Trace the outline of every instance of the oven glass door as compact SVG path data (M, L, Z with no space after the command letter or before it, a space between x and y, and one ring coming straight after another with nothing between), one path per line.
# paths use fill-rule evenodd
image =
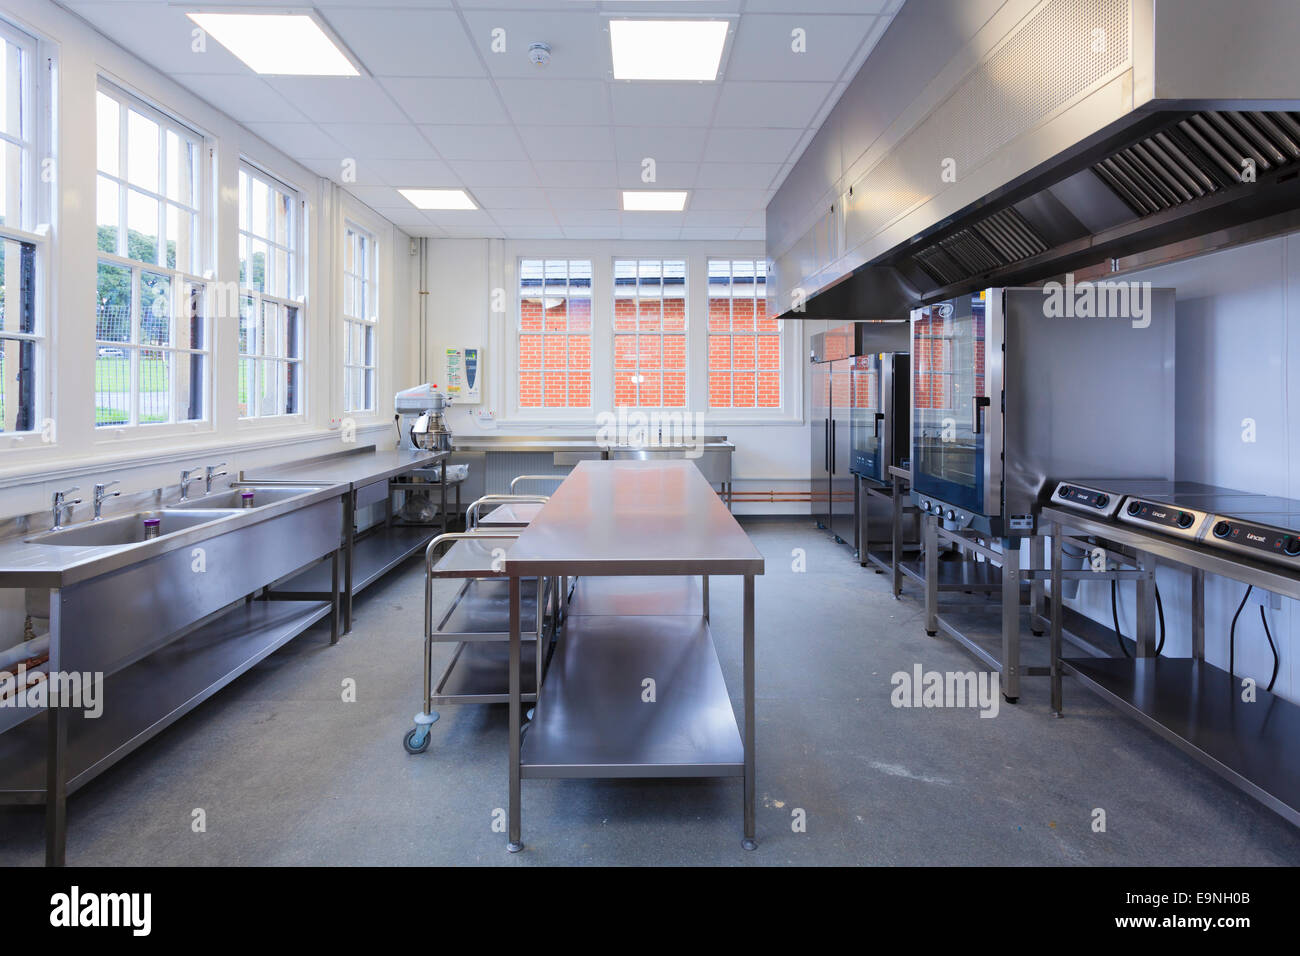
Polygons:
M913 489L922 494L979 515L985 511L983 416L989 402L985 377L985 300L978 294L926 306L912 313L912 453Z
M883 416L880 354L856 357L852 361L850 434L851 454L850 467L853 473L881 482L883 476L882 445Z

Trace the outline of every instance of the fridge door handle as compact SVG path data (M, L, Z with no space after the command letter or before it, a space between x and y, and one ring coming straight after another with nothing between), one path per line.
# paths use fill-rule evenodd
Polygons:
M828 453L828 469L832 476L835 472L835 424L834 419L830 419L828 425L829 442Z
M883 412L876 412L874 415L874 426L875 432L874 436L876 439L880 439L880 424L885 416Z
M973 413L972 428L973 434L982 434L982 421L980 413L980 408L990 406L990 399L985 396L974 396L973 401Z
M824 443L825 465L826 470L829 474L831 470L831 460L830 443L831 439L830 418L824 420L824 426L825 438Z

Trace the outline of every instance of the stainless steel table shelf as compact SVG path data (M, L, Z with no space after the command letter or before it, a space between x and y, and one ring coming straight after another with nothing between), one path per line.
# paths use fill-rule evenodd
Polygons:
M509 645L501 642L463 641L457 645L452 658L435 684L433 699L435 705L458 704L509 704ZM521 699L528 703L536 700L536 665L537 641L532 640L524 642L521 653L523 663Z
M1076 676L1086 687L1290 821L1300 827L1300 756L1296 756L1300 735L1300 707L1259 687L1253 703L1242 702L1240 681L1218 667L1190 658L1090 658L1063 660L1065 672Z
M304 631L329 616L332 604L324 601L255 601L238 605L184 637L170 643L128 667L105 678L101 698L110 703L99 718L87 719L80 710L67 710L67 794L76 791ZM0 803L44 803L46 789L47 712L37 712L21 725L0 736Z
M578 579L575 585L568 610L569 615L665 615L688 614L706 617L704 581L698 577L668 577L643 576L639 577L586 577Z
M745 750L706 620L690 615L597 616L575 614L569 618L538 698L534 719L523 737L521 763L522 777L659 777L744 776ZM650 704L642 700L642 680L648 676L656 680L656 701Z
M353 546L352 571L352 589L354 594L359 593L406 560L422 552L437 531L421 526L381 525L355 539ZM329 568L319 565L274 586L276 590L297 592L328 589Z

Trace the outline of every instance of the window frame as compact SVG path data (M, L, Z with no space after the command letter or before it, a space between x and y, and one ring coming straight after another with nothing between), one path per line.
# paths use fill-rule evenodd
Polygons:
M19 93L20 125L18 139L0 130L0 144L12 144L20 149L19 222L0 224L0 241L17 243L20 251L19 270L26 268L23 260L30 250L31 277L19 276L19 286L26 286L31 299L22 306L31 310L31 330L0 330L0 340L32 346L30 403L26 411L30 427L6 431L0 421L0 436L8 450L20 448L26 438L39 433L43 444L55 443L52 359L50 318L48 313L50 265L53 259L48 224L53 204L53 188L38 172L38 153L52 155L49 145L52 141L51 75L54 57L45 51L45 42L0 16L0 41L12 44L20 50Z
M99 339L97 321L92 342L96 364L102 347L130 350L131 367L127 403L127 422L98 422L97 387L91 386L90 426L96 443L114 442L124 437L151 438L215 429L213 319L209 308L215 297L209 294L213 280L201 274L211 264L213 235L212 183L213 179L212 145L207 136L193 124L163 110L100 73L95 90L96 118L100 93L117 102L119 109L118 156L119 176L100 172L96 137L95 181L97 205L99 177L114 180L118 189L118 251L129 241L129 221L126 217L126 189L133 189L159 201L158 263L148 263L98 248L99 222L96 214L95 270L96 284L101 263L130 271L131 299L130 307L131 337L126 343ZM127 121L126 110L134 110L159 125L159 173L166 164L166 132L172 132L194 144L195 165L192 190L196 205L192 207L166 197L164 181L162 194L131 185L122 174L127 167L129 141L123 134ZM167 422L140 422L139 354L145 350L202 357L202 416L178 421L170 419L175 406L170 401ZM145 273L167 276L170 286L169 345L163 346L146 345L140 340L141 276ZM182 267L178 250L176 267L166 265L166 205L182 206L193 216L191 270ZM201 347L177 345L176 324L192 317L193 302L200 302ZM175 363L169 363L169 396L174 396Z
M692 323L691 292L693 270L690 254L670 255L638 254L632 255L615 255L610 258L610 311L608 325L609 358L607 364L609 376L609 408L615 410L625 407L630 410L679 414L696 411L692 406L694 392L692 380L693 366L691 355L695 336ZM634 335L637 346L635 350L638 374L640 370L640 340L643 335L659 339L660 404L655 405L638 404L623 406L618 403L616 378L622 370L616 367L617 357L616 340L619 335ZM658 331L643 332L640 328L641 274L643 263L658 263L660 267L660 327ZM669 336L682 338L685 364L681 371L683 376L683 405L666 406L662 403L666 368L663 359L665 342ZM631 331L616 329L618 294L618 265L623 262L635 263L637 280L635 300L638 304L637 327ZM663 327L663 303L667 300L664 264L669 262L681 262L683 267L682 295L683 311L683 326L681 330L666 331ZM638 398L641 385L638 381Z
M730 352L734 356L734 340L737 334L732 327L726 333L713 331L710 325L712 296L710 292L711 266L713 262L726 262L728 266L729 289L728 302L735 302L735 297L729 293L735 286L735 262L750 262L763 267L763 286L766 291L768 272L766 260L758 256L731 256L708 255L705 260L705 282L704 299L707 312L703 339L705 403L705 413L711 418L720 420L731 418L742 420L771 421L783 418L787 412L787 401L791 388L787 374L787 323L778 318L776 332L758 332L759 308L765 309L766 295L759 296L756 269L755 294L751 300L755 304L754 331L738 333L755 339L755 367L741 372L753 371L755 378L755 406L712 406L711 374L716 370L711 367L710 339L715 336L725 336L731 345ZM759 371L758 358L759 352L758 341L764 337L777 339L778 366L775 371L779 390L779 400L777 406L758 406ZM736 369L730 365L726 371L733 376L731 394L734 402L734 376ZM734 320L734 307L730 315Z
M251 205L253 190L249 189L248 208L241 207L236 219L236 249L243 238L248 240L249 258L248 285L239 284L236 303L237 321L244 322L243 305L245 299L251 299L255 312L260 314L269 303L281 314L277 322L284 322L292 313L297 326L297 358L290 358L263 352L246 352L237 334L235 346L236 378L236 427L246 428L304 421L308 418L308 320L307 295L308 279L305 247L308 205L303 191L245 156L241 156L237 166L237 177L247 175L288 196L291 204L292 216L289 226L289 243L286 247L252 231ZM239 380L245 360L255 369L267 362L286 367L296 365L297 411L262 414L239 412ZM287 296L256 290L252 285L252 239L266 241L271 250L284 249L289 260ZM288 392L287 378L280 378L277 373L277 407L283 407L278 385L285 383L285 397ZM239 216L246 216L247 228L241 226ZM248 407L256 404L250 389ZM241 269L245 260L236 253Z
M520 255L515 258L514 285L513 356L515 365L512 385L517 409L524 415L574 417L595 415L596 406L596 384L594 362L596 337L595 278L596 260L591 257L565 255L544 256ZM559 406L524 406L520 394L521 377L525 369L521 368L523 342L527 336L541 339L542 365L540 369L543 401L546 393L545 337L548 333L545 327L545 307L543 303L543 328L538 332L527 331L522 328L523 287L522 264L526 261L542 262L543 274L541 297L545 299L546 262L564 261L565 265L566 291L564 295L566 306L566 328L561 332L551 332L550 335L562 335L567 339L576 336L585 336L588 344L586 372L588 380L588 403L584 405L572 405L567 403L572 371L584 371L567 365L567 340L566 345L565 386L566 404ZM586 297L590 304L589 326L586 332L574 331L568 327L569 303L572 298L568 290L572 277L572 263L585 263L590 271L589 293Z
M343 221L343 243L339 274L343 285L339 311L343 322L340 354L342 373L341 406L343 414L353 416L377 417L379 410L379 337L380 313L379 239L375 232L349 217ZM370 364L351 362L349 350L350 331L354 325L361 329L364 344L366 330L370 333ZM347 265L349 238L354 232L368 244L361 257L368 268L369 276L349 271ZM367 398L368 404L362 407L350 407L349 374L360 369L364 383L367 370L370 374ZM350 279L359 279L364 311L367 304L374 302L369 315L352 315L347 310L347 290ZM373 288L373 296L365 295L368 286Z

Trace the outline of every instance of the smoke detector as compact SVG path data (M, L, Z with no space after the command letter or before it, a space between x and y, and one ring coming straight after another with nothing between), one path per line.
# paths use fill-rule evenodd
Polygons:
M535 42L530 44L528 51L530 61L535 65L540 67L545 66L550 62L551 56L551 49L550 45L544 42Z

